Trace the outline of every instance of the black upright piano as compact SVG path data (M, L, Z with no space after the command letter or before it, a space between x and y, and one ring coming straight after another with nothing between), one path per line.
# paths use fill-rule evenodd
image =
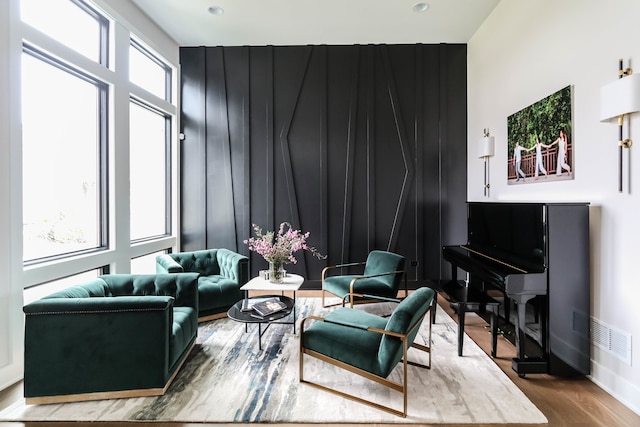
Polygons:
M590 373L590 278L589 243L589 207L587 203L503 203L468 202L468 238L465 244L443 247L443 258L451 263L453 280L457 280L458 269L468 272L468 286L474 286L484 292L497 291L516 304L515 329L516 356L511 365L520 376L530 373L547 373L553 375L586 375ZM534 338L526 329L527 306L538 314L539 332Z

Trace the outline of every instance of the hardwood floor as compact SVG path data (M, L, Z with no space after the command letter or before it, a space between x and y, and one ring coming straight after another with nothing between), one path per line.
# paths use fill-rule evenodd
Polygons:
M586 378L565 378L546 375L528 375L521 379L511 368L511 359L515 354L515 347L501 336L498 343L498 356L494 361L545 415L549 422L548 426L621 427L640 426L640 415L636 414ZM467 334L486 352L490 352L490 334L485 321L468 312L465 322ZM0 410L22 398L22 385L19 383L0 392ZM207 424L155 423L134 423L138 427L151 426L155 427L202 426ZM20 426L33 427L45 425L62 426L66 423L0 423L0 427L15 427ZM120 427L128 423L85 423L75 422L69 424L75 427L93 426L106 427ZM455 314L441 298L438 303L455 319ZM300 296L310 297L318 295L313 291L302 291ZM500 424L500 426L508 427L513 425ZM291 427L297 424L286 424ZM531 427L540 426L528 424Z
M536 374L528 375L524 378L520 378L511 368L511 358L515 356L515 347L501 336L498 341L497 357L494 361L540 410L547 418L550 426L582 426L623 427L640 426L640 416L625 406L585 377L577 378L567 378ZM465 331L488 355L490 351L491 337L486 322L474 314L467 314L465 321ZM456 316L441 298L439 304L456 320Z

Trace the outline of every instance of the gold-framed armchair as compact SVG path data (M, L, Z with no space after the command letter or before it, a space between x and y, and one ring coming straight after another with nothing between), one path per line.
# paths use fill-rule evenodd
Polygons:
M324 317L316 316L305 317L301 322L299 378L301 382L348 399L403 417L407 416L408 389L407 385L408 365L413 365L429 369L431 365L431 316L427 317L429 323L427 345L418 344L414 342L423 320L431 307L435 293L431 288L423 287L413 292L398 304L389 318L382 317L355 308L345 307L337 308ZM304 356L316 358L390 388L403 394L403 409L399 410L382 403L373 401L304 378ZM428 353L428 364L421 364L408 361L408 351L412 347ZM402 382L397 382L387 378L400 362L402 362Z
M370 252L365 262L356 262L325 267L322 271L322 306L326 307L339 304L326 305L325 300L326 293L339 297L342 301L343 307L348 300L350 308L356 303L371 302L376 302L376 296L383 300L398 297L398 293L401 283L404 282L405 297L408 292L405 270L405 258L401 255L386 251L375 250ZM364 271L361 275L347 274L335 274L338 269L359 267L364 266Z

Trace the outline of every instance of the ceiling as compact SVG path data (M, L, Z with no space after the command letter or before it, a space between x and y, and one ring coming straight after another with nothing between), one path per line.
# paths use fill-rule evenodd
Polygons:
M493 10L500 0L132 0L137 6L162 28L181 46L206 46L340 44L466 43ZM411 9L418 3L427 3L427 11L416 13ZM209 12L209 8L221 8L223 13L217 15Z

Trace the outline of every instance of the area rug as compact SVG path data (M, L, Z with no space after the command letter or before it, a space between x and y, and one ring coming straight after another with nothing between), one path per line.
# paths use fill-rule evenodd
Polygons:
M430 370L412 366L408 368L409 398L407 418L402 418L299 383L299 319L310 314L320 315L330 309L323 309L318 298L299 298L295 334L291 325L271 325L262 338L262 351L258 347L257 325L250 325L246 333L244 325L229 319L222 319L200 324L197 344L165 396L45 405L25 405L22 399L0 413L0 421L144 421L202 423L399 423L432 424L547 423L546 418L475 343L465 335L464 357L457 357L456 324L445 312L439 310L432 334L432 366ZM401 394L309 357L305 357L305 378L323 382L396 407L402 408ZM358 307L379 314L388 313L394 308L386 303ZM415 342L425 343L428 337L425 321ZM425 353L412 349L409 359L425 362ZM400 366L390 375L398 379L403 372Z

